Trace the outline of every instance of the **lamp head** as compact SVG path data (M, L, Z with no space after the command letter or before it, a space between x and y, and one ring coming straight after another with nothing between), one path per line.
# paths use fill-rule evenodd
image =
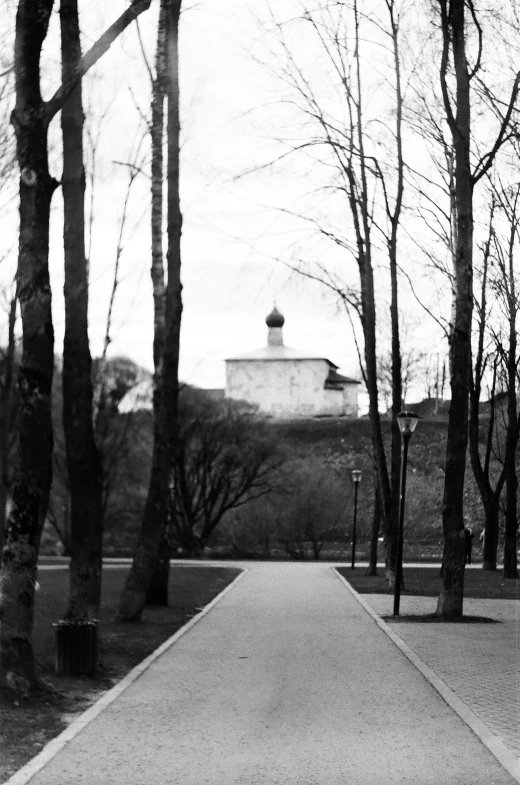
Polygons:
M355 484L361 483L360 482L362 478L362 471L360 470L352 470L352 479Z
M401 434L404 436L411 436L415 429L417 425L419 419L418 415L413 412L409 411L402 411L397 416L397 420Z

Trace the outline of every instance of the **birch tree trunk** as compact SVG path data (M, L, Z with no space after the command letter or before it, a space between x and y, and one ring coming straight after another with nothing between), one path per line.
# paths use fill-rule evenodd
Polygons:
M158 429L160 421L160 410L159 406L162 380L162 370L165 324L165 292L163 242L163 197L164 175L163 145L164 135L164 108L166 89L166 4L162 1L158 28L155 77L152 88L152 100L151 147L152 151L151 172L152 176L151 183L152 197L151 218L152 258L151 274L153 288L154 310L154 446L158 441ZM159 557L147 590L146 604L168 606L169 565L170 549L164 532L159 547ZM167 514L163 512L163 530L166 526Z
M165 294L164 321L164 335L154 347L156 370L154 448L150 481L140 535L134 554L131 570L122 595L118 618L122 621L137 621L141 617L152 577L158 565L169 499L174 492L174 475L173 471L177 441L178 375L179 343L182 309L180 273L181 261L180 245L182 225L179 195L179 137L180 133L178 65L178 34L181 0L163 0L166 24L166 66L167 126L167 232L168 239L167 264L168 281ZM161 325L157 310L156 289L153 290L156 303L156 327Z

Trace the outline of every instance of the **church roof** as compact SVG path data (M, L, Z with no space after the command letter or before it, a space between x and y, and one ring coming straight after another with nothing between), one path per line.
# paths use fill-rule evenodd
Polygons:
M343 376L335 371L334 368L331 368L328 376L325 382L325 389L332 389L343 388L344 384L348 383L353 384L360 384L361 382L352 378Z
M282 328L285 322L284 317L274 305L272 312L266 318L266 323L269 329L268 345L263 348L244 353L234 357L226 358L226 362L257 361L304 361L317 360L326 362L329 367L329 373L325 383L327 389L343 389L344 384L359 384L359 381L343 376L337 373L338 366L326 358L300 350L293 349L284 345L282 335Z
M226 359L226 362L240 361L244 360L253 361L257 361L276 360L280 361L291 360L323 360L334 368L339 367L326 358L300 350L293 349L284 345L268 345L268 346Z

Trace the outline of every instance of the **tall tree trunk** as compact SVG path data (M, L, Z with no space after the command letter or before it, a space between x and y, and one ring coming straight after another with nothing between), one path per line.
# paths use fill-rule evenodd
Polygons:
M468 403L471 366L471 332L473 297L472 285L473 221L473 206L472 201L473 183L470 165L470 137L471 125L470 102L470 80L465 48L465 0L451 0L449 12L443 0L445 11L442 22L446 48L451 40L456 78L456 117L452 113L449 98L445 100L455 153L455 190L457 233L454 266L455 294L453 332L450 347L451 375L451 402L448 425L443 505L442 509L444 540L443 582L437 606L437 614L445 618L457 618L463 614L465 547L463 506L467 443L468 439ZM447 90L445 81L442 87ZM449 52L445 49L446 59Z
M369 419L371 426L372 448L377 474L377 483L379 491L380 507L387 551L386 566L386 573L390 587L394 585L396 563L397 533L393 527L391 487L383 441L378 397L376 355L376 339L375 306L371 265L367 276L371 281L371 296L366 297L363 307L364 321L366 375L369 398ZM363 298L363 280L362 282L362 300Z
M167 606L169 594L169 578L170 572L169 567L170 555L170 548L166 531L163 531L163 535L159 547L159 554L156 567L151 578L146 598L146 604Z
M165 291L163 245L162 239L163 229L163 196L164 174L163 148L164 130L164 106L166 90L166 15L167 9L164 0L161 4L158 28L155 78L152 85L151 162L151 221L152 265L151 270L154 304L154 426L160 422L160 411L159 407L162 379L162 371L165 325ZM165 531L159 547L159 558L148 589L146 600L148 604L168 605L169 559L169 548ZM163 528L166 527L167 515L163 515ZM155 437L154 444L158 441Z
M484 535L482 565L483 569L487 571L493 571L497 569L497 554L499 530L499 500L500 494L491 494L493 495L483 497L484 513Z
M490 247L494 231L493 227L495 207L494 201L491 206L488 238L484 247L481 296L478 307L479 315L477 348L474 365L474 372L470 379L469 440L469 454L474 477L481 497L485 517L484 530L483 570L496 570L498 538L498 515L500 498L505 478L503 469L496 483L495 490L491 487L490 473L493 436L495 425L495 405L497 370L497 360L494 361L490 394L490 413L487 429L487 436L483 464L481 459L479 439L479 415L482 381L484 369L484 354L485 332L487 317L487 294Z
M160 386L157 405L159 416L154 427L154 450L150 482L139 541L134 552L132 567L123 592L118 617L122 622L139 620L145 606L149 585L158 562L167 514L168 501L174 492L174 476L173 469L177 445L178 371L180 328L182 311L180 272L181 261L180 246L182 223L179 195L179 137L180 131L178 65L178 34L181 0L163 0L166 20L166 92L168 101L167 122L167 147L168 153L167 176L168 189L167 206L167 228L168 240L167 263L168 280L165 298L165 328L162 352Z
M84 208L85 178L83 154L83 125L84 123L81 81L63 107L61 114L61 123L63 142L63 168L62 185L64 205L65 309L65 327L63 357L63 421L66 446L68 477L71 497L70 546L70 596L67 616L72 619L98 615L101 597L102 553L102 473L100 460L94 437L92 367L88 334L88 283L85 253L85 213ZM61 26L62 80L67 84L79 67L81 56L80 36L77 0L61 0L60 13Z
M18 265L18 290L23 330L23 351L18 381L20 399L19 448L12 489L12 504L6 528L2 558L2 590L0 598L0 636L2 676L11 671L34 683L36 679L32 640L34 589L41 531L47 508L51 481L52 432L51 415L51 393L54 358L54 342L48 262L50 202L57 183L48 173L47 134L48 122L40 92L40 57L53 5L52 0L19 0L16 20L15 57L16 103L12 116L17 142L17 154L20 171L20 231Z
M10 434L12 427L14 366L15 358L15 331L17 303L17 295L15 291L10 304L8 326L8 343L2 369L2 376L0 384L0 561L4 541L9 483L9 462Z
M397 156L397 188L395 205L393 211L387 206L391 229L388 239L388 252L390 268L391 294L391 304L390 308L391 320L392 377L391 463L390 481L391 525L388 533L391 537L392 565L397 555L397 538L399 522L401 460L401 435L396 416L402 408L403 401L402 368L400 341L397 265L398 236L404 188L404 166L402 146L402 106L401 73L399 47L399 31L398 22L395 16L393 0L387 0L391 26L396 84L396 134ZM394 585L395 573L391 573L390 587Z
M374 480L374 504L371 528L369 555L369 564L365 575L370 576L377 576L378 541L379 537L381 513L380 504L380 497L377 485L377 478L375 475Z
M507 394L508 400L505 459L506 505L504 541L504 560L503 577L509 579L515 579L519 578L517 563L517 494L518 482L516 470L516 454L519 436L519 423L517 411L517 369L518 365L517 350L516 316L517 306L515 280L515 273L513 263L514 237L517 229L516 220L516 203L512 224L508 274L509 280L507 288L509 304L509 343L507 351L507 373L508 383Z
M395 567L397 532L393 527L391 487L383 441L379 408L377 370L376 333L376 312L374 282L371 251L371 209L367 181L367 167L364 148L363 107L362 101L361 70L359 44L359 12L356 0L353 5L355 26L355 49L354 56L356 75L356 123L357 139L350 138L351 151L357 145L360 173L358 184L350 167L347 173L349 184L349 198L356 234L361 295L362 324L364 337L365 373L367 390L369 397L369 417L371 432L373 457L378 477L382 518L387 548L387 577L391 586L395 578Z
M520 71L516 74L507 108L500 112L501 126L491 150L481 157L474 172L471 171L471 117L470 84L481 68L482 27L478 21L474 5L466 0L438 0L443 41L440 72L440 82L447 123L450 128L455 156L454 189L455 215L454 248L454 304L450 346L451 380L452 397L448 425L443 512L444 549L445 557L442 588L437 609L438 615L448 618L460 617L463 611L464 573L464 533L463 500L466 453L468 438L468 403L471 368L471 330L473 303L473 192L475 184L490 170L501 147L510 136L511 120L516 105L520 83ZM470 10L470 20L478 29L478 49L475 63L470 74L466 53L466 5ZM452 57L456 90L449 89L447 76ZM455 95L453 109L451 95L453 91Z
M366 253L360 253L359 263L365 356L366 384L369 397L369 420L371 428L372 450L374 462L377 474L377 485L380 496L381 514L387 549L387 564L386 571L390 587L395 579L396 549L396 532L393 528L391 487L383 441L379 407L377 373L376 344L376 318L375 299L372 264ZM367 253L370 249L370 244L366 243Z
M146 605L165 606L169 604L168 596L170 565L170 550L167 542L163 540L160 545L158 562L151 578L147 593L146 600Z

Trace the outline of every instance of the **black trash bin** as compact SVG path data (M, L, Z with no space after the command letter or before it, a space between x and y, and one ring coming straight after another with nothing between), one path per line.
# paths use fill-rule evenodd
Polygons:
M97 661L97 645L98 639L97 632L98 620L61 620L53 625L55 629L55 644L56 648L55 669L57 673L71 676L82 675L88 675L94 671Z

